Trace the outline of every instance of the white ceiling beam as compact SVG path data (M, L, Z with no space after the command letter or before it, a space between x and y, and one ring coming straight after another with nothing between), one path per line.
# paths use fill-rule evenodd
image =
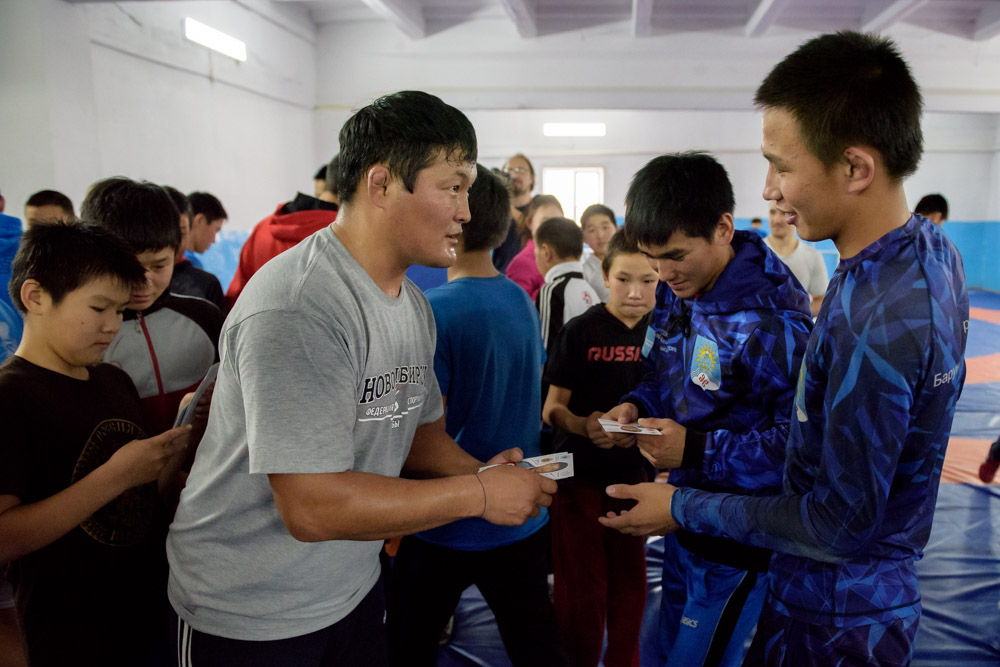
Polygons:
M521 38L530 38L537 37L538 31L535 9L531 0L501 0L501 3L508 16L515 26Z
M929 0L883 0L879 2L869 3L866 7L861 20L861 31L879 33L889 28L896 23L903 20L908 14L924 5Z
M363 0L364 4L374 11L377 15L397 26L400 30L413 39L421 39L427 35L426 22L424 17L422 4L418 1L404 0Z
M652 21L653 0L632 0L632 13L631 17L632 35L635 37L642 37L650 35L652 31L651 21Z
M758 37L764 34L776 21L788 3L788 0L760 0L757 5L746 24L744 28L744 34L748 37Z
M973 40L978 41L987 40L1000 35L1000 3L992 3L982 9L980 15L975 22L973 32Z

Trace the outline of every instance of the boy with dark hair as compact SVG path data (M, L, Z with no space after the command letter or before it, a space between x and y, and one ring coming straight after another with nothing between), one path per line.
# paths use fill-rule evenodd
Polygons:
M224 313L228 310L219 279L213 274L195 266L185 258L191 227L193 212L190 202L184 194L175 188L165 185L163 186L180 213L179 221L180 235L179 242L174 252L174 265L168 291L175 294L200 297L213 303Z
M583 235L579 225L566 218L558 217L546 220L539 225L534 235L534 251L537 268L544 277L545 283L539 291L536 302L540 316L543 343L548 351L564 324L574 317L581 314L601 300L597 293L583 277L580 259L583 251Z
M935 224L940 226L947 221L949 213L948 201L940 194L935 193L926 195L920 199L914 210L914 212L930 220Z
M596 419L642 379L641 350L654 304L657 275L633 241L621 233L612 236L603 253L603 272L610 298L568 322L561 330L546 364L545 380L549 385L542 414L544 421L555 429L553 451L570 451L574 457L574 478L563 482L552 506L552 553L555 603L561 636L573 639L566 644L573 665L599 665L607 620L607 647L602 663L608 667L630 667L639 665L639 636L645 608L645 540L640 537L626 536L601 526L596 518L623 509L623 504L607 497L603 490L609 483L646 481L646 462L636 448L614 448Z
M435 351L433 314L422 293L404 275L410 264L446 267L454 263L462 225L469 220L468 191L475 178L476 140L472 125L461 112L427 93L407 91L380 98L351 117L340 131L339 190L342 205L335 224L317 232L263 266L235 304L222 337L222 357L209 420L166 543L171 568L168 592L176 617L178 647L193 664L318 666L322 664L383 665L388 661L379 555L383 539L430 529L461 518L479 517L501 525L521 525L550 503L556 482L514 465L498 465L479 472L484 462L464 452L447 434L438 384L431 370ZM495 455L488 463L521 460L517 449Z
M170 458L184 447L189 427L180 427L146 440L138 397L126 373L99 361L116 333L131 290L143 283L143 269L129 249L109 232L87 223L52 223L32 226L25 234L15 260L9 290L25 317L24 336L14 356L0 365L0 412L6 428L0 455L0 563L7 563L28 657L31 666L58 666L71 664L140 665L155 655L162 659L163 590L162 534L154 527L157 500L155 483Z
M625 233L637 240L639 249L656 265L660 281L654 314L642 353L653 368L608 416L629 424L641 416L662 434L638 438L639 449L659 469L670 470L670 483L684 488L724 490L732 494L770 494L779 493L796 377L812 323L806 296L785 265L755 232L734 230L734 194L725 168L706 153L681 153L656 157L635 174L626 196ZM732 540L682 532L664 539L663 590L660 612L661 658L678 665L739 665L746 638L755 625L766 590L764 580L771 552L760 548L746 547ZM636 436L609 436L617 445L632 446Z
M28 226L40 222L68 222L76 219L72 202L67 196L60 192L52 190L42 190L31 195L25 203L25 221Z
M214 244L216 237L222 226L228 218L228 214L219 199L210 193L197 191L189 194L188 199L192 208L191 229L186 257L198 268L203 268L200 259L195 254L202 255Z
M314 197L319 198L321 194L326 188L326 184L328 172L328 164L324 163L316 172L314 175Z
M541 409L541 368L544 360L537 315L526 293L497 270L491 260L491 251L504 240L509 216L509 195L504 185L483 166L477 164L477 178L469 193L470 221L463 226L455 264L448 268L448 283L425 293L434 313L438 337L433 367L446 405L446 429L466 452L480 459L491 459L510 443L518 443L526 456L540 456L537 416ZM435 666L439 638L463 591L475 583L495 615L505 648L514 665L566 665L566 658L561 645L547 586L548 516L546 512L518 527L497 526L473 517L403 538L393 566L389 620L392 662L402 667ZM511 578L508 566L517 562L517 576Z
M829 287L799 373L782 495L745 498L668 485L613 486L608 493L640 500L627 514L601 521L634 532L674 530L679 527L776 551L769 570L769 593L747 661L754 665L909 664L920 613L920 595L915 567L930 533L938 485L956 402L965 377L964 355L969 311L961 256L940 228L909 212L901 180L917 168L922 151L921 93L893 43L877 35L843 32L810 39L775 67L757 90L756 102L763 110L763 154L770 164L762 197L773 201L806 240L833 239L842 259Z
M338 171L336 155L324 173L323 188L315 198L299 192L293 200L280 204L273 214L257 223L241 250L239 263L226 293L226 299L230 309L249 280L267 261L295 245L310 235L327 226L336 219L338 207L336 175Z
M122 176L100 180L91 187L81 207L81 213L122 238L134 253L146 272L144 284L133 287L124 317L125 323L106 350L104 360L121 368L132 378L142 402L147 425L153 431L164 430L172 424L181 399L196 388L210 367L218 359L217 343L223 317L217 306L197 297L171 294L168 288L173 272L175 250L180 241L179 212L165 189L153 183L133 181Z

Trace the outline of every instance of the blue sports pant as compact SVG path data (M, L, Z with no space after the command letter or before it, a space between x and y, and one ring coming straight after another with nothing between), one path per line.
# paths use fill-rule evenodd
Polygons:
M734 667L742 664L746 640L755 627L766 595L766 574L738 569L703 559L680 546L674 534L664 537L663 574L659 626L661 663L675 667L719 666Z

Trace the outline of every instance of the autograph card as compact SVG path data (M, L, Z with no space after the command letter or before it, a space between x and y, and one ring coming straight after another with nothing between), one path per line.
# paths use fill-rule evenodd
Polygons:
M541 475L556 480L569 478L574 475L573 458L572 453L564 452L523 459L516 464L520 467L531 469L539 467L554 465L556 469L548 472L538 473ZM489 468L494 467L494 465L488 465L479 469L479 473ZM509 464L494 464L497 465L511 465Z
M661 435L660 431L656 429L641 426L636 423L626 424L620 424L616 421L604 419L598 419L604 431L611 433L623 433L637 435Z
M214 382L218 374L219 364L215 363L209 369L204 378L197 388L193 398L178 416L174 423L174 427L190 424L194 416L194 408L201 399L210 385Z

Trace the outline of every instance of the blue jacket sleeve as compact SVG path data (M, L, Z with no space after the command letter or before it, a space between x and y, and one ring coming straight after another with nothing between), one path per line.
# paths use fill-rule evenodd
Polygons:
M752 497L679 489L674 495L671 510L673 517L687 530L732 538L739 542L833 563L861 552L875 535L886 509L889 493L908 431L920 373L925 364L925 347L918 336L905 335L888 342L883 334L900 316L887 317L883 311L840 336L854 336L840 356L833 349L819 355L809 354L804 374L813 374L794 410L804 410L788 444L789 467L794 456L801 473L792 481L787 476L783 496Z
M700 468L705 479L727 487L752 489L781 486L790 419L792 414L796 380L811 329L811 321L807 322L805 317L784 317L774 316L757 328L744 346L741 362L750 382L747 400L754 402L764 418L759 428L739 432L723 429L712 431L702 438L695 434L687 439L683 466Z

